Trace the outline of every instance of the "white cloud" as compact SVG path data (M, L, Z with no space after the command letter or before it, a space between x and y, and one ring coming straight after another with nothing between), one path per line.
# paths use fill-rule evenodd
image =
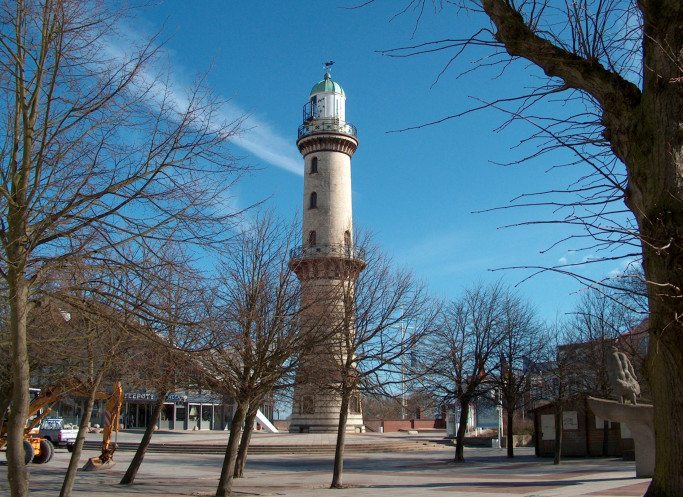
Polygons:
M267 123L253 116L248 116L247 112L232 101L227 100L220 110L220 117L226 122L236 122L247 116L242 126L243 132L239 135L233 138L233 143L255 157L269 164L294 174L302 176L304 167L298 151L289 137L284 138ZM134 85L138 85L141 92L145 92L152 104L160 105L163 100L168 100L181 111L188 108L190 104L187 93L189 87L180 80L184 79L172 77L168 82L154 73L158 68L153 67L138 74L138 78ZM101 47L109 57L123 62L130 57L129 51L135 43L127 44L121 39L108 39L103 41ZM123 32L125 36L135 37L134 30L124 26ZM153 91L145 91L151 87Z
M625 273L629 269L633 266L640 266L640 259L628 259L621 261L619 267L613 268L608 274L609 277L616 277L621 275Z
M558 264L563 265L567 264L568 260L566 259L568 258L563 256L559 259L558 260Z
M289 139L285 139L276 132L267 123L259 122L254 118L248 118L246 125L246 131L235 139L235 144L244 149L251 154L269 164L295 174L299 175L303 175L303 163L296 148Z

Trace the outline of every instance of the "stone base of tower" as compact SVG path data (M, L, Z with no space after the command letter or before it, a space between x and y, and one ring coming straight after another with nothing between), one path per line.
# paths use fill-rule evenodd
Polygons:
M297 388L298 393L303 391L310 393L296 395L289 429L289 433L336 433L338 429L341 401L338 397L318 391L316 395L311 393L314 389ZM349 412L346 425L346 433L365 432L359 401L356 402L356 407ZM359 400L359 396L354 396L355 400Z

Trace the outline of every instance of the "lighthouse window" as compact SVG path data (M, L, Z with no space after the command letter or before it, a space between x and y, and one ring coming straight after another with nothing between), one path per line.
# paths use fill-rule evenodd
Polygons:
M346 246L350 246L351 244L351 237L350 230L349 232L348 230L344 232L344 243Z
M315 230L311 230L309 234L309 246L312 246L316 245L316 232Z
M319 172L318 171L318 158L316 157L314 157L311 162L310 174Z
M312 192L310 195L309 208L312 209L317 208L317 196L316 192Z

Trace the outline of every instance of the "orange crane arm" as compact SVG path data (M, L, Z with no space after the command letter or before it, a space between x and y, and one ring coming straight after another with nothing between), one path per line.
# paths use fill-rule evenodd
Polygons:
M112 387L111 394L107 396L107 401L105 407L105 419L103 433L103 451L108 451L112 432L113 431L119 432L120 420L120 411L123 401L123 391L120 382L116 382Z

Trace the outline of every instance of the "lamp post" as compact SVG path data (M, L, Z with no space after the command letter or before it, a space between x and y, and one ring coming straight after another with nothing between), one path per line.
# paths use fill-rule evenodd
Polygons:
M502 391L498 390L498 403L497 407L498 415L498 448L502 450L503 428L503 419L502 396Z

